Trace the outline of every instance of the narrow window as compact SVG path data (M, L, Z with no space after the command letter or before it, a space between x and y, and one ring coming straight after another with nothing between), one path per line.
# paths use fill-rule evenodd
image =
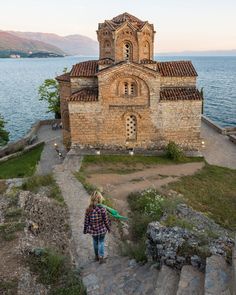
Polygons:
M126 134L127 140L135 140L137 136L137 121L135 116L133 115L131 115L127 117L126 122Z
M131 59L132 55L132 47L130 43L125 43L124 46L124 60L131 60L132 58Z
M135 85L136 84L132 83L130 85L130 95L134 96L135 94Z
M128 84L126 81L124 84L124 94L127 95L128 95Z

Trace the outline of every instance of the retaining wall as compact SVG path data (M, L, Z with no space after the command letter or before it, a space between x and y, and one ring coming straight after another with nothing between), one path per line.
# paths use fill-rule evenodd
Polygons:
M62 121L59 119L49 119L47 120L42 120L38 121L34 124L32 126L29 132L21 139L17 141L9 143L9 144L0 149L0 159L9 155L14 154L18 152L23 151L25 148L26 147L31 145L34 144L37 139L37 133L40 127L44 125L50 125L55 123L59 123Z

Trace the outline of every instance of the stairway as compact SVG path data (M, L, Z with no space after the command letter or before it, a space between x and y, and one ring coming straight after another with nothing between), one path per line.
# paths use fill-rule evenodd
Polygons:
M87 295L129 295L133 294L138 295L234 295L232 285L232 267L226 263L223 257L214 255L207 259L206 270L205 274L199 271L190 265L185 265L180 272L165 265L162 266L161 270L158 270L149 263L141 265L126 257L119 256L108 258L106 263L101 265L97 262L91 262L85 266L81 274L83 278L84 283L87 288Z

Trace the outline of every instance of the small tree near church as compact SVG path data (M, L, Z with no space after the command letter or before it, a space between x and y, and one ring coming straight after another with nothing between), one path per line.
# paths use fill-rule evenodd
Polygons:
M60 119L61 117L60 106L59 87L58 82L54 79L46 79L42 85L39 88L38 92L40 97L39 100L48 102L48 112L50 112L54 113L55 117L55 119Z
M9 132L5 130L5 123L6 123L0 113L0 147L1 147L7 144L9 140Z

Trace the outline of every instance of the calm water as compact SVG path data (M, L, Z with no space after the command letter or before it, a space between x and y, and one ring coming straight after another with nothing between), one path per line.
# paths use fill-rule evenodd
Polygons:
M15 140L25 135L31 126L36 120L44 118L52 118L52 114L47 114L47 105L38 100L38 88L46 78L52 78L61 73L66 66L69 70L73 64L90 58L72 57L65 58L39 59L0 59L0 114L2 114L7 122L6 126L10 133L11 140ZM191 59L199 74L198 81L198 88L204 87L205 103L204 113L221 126L231 126L236 125L236 57L162 57L158 60L176 60Z

